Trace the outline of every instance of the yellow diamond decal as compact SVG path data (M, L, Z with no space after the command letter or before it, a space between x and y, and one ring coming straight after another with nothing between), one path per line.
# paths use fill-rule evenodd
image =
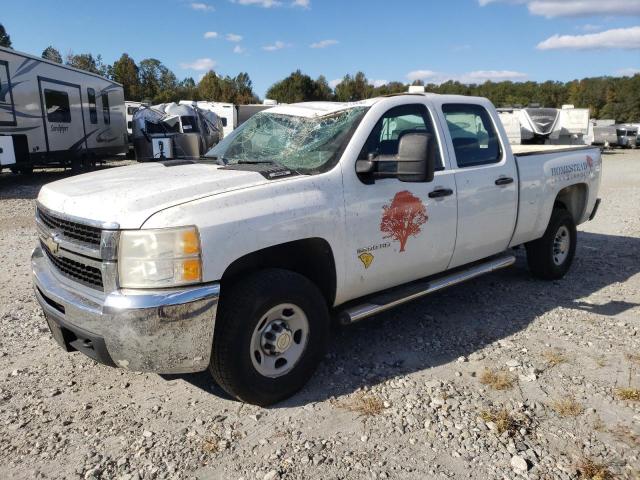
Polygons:
M358 257L361 261L366 269L368 269L372 263L374 259L374 257L371 253L365 252L361 254Z

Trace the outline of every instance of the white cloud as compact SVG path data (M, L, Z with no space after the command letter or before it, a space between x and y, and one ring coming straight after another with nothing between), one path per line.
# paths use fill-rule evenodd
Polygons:
M335 45L339 43L337 40L331 39L326 39L328 40L324 40L310 44L310 48L316 49L320 49Z
M240 54L245 53L246 49L239 45L235 45L234 50L233 48L233 53Z
M555 35L541 42L537 45L537 49L541 50L564 49L594 50L597 49L640 49L640 26L636 27L613 29L597 33L581 35Z
M406 78L412 82L417 80L421 80L423 81L431 79L439 75L437 72L429 70L416 70L408 73Z
M617 76L633 76L637 74L640 74L640 68L624 68L616 71Z
M287 44L281 41L277 41L272 44L261 47L266 51L275 51L283 49L291 46L291 44Z
M194 2L190 3L190 8L197 11L215 11L214 7L206 3L197 2Z
M195 60L191 62L180 63L180 67L183 69L193 70L200 71L211 70L216 66L216 62L209 58L201 58Z
M225 36L225 37L228 41L237 43L243 40L243 36L237 34L231 33L230 33Z
M380 87L389 83L387 80L379 79L375 79L377 80L370 80L370 83L375 87Z
M291 5L291 6L296 7L298 7L306 9L310 8L311 1L309 0L294 0Z
M344 80L341 78L338 79L330 80L329 85L332 89L334 89Z
M482 7L492 3L507 3L526 4L530 13L536 15L543 16L548 18L563 17L576 17L609 15L610 16L629 16L640 15L640 2L625 0L477 0Z
M204 33L204 38L207 39L211 39L219 37L217 32L209 31Z
M406 77L411 82L418 80L424 81L426 83L431 83L440 84L450 80L458 81L465 84L481 84L487 81L494 81L496 82L509 80L518 81L527 78L526 74L521 72L509 70L481 70L473 71L461 74L451 74L442 72L438 72L430 70L418 70L407 73Z
M241 5L252 5L259 6L265 8L270 8L280 6L283 4L278 0L232 0L233 3L237 3Z

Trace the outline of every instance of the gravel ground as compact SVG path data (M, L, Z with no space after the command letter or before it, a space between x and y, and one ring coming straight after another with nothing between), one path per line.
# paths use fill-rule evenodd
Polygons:
M0 174L0 446L1 478L69 478L100 479L209 478L257 480L317 478L327 479L430 478L490 479L640 478L640 401L621 399L640 385L640 151L605 154L601 209L595 220L580 227L577 255L571 272L563 280L549 283L530 279L521 251L516 267L474 280L335 333L326 359L307 387L292 399L267 410L229 400L204 374L172 377L128 372L104 367L77 353L66 354L53 342L31 290L29 255L37 239L33 223L34 200L41 185L66 175L56 171L38 172L31 178Z

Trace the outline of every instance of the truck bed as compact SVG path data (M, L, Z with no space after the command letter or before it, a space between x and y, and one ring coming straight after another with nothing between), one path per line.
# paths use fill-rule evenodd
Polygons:
M520 157L530 155L551 153L556 152L561 152L576 151L595 148L593 146L587 145L511 145L511 148L514 155Z

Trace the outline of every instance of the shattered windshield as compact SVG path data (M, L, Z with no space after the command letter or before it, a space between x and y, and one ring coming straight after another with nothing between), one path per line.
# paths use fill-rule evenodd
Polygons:
M354 107L328 115L310 118L266 112L256 114L207 153L205 156L224 164L250 163L276 163L305 174L320 173L328 170L335 165L346 145L368 108L364 107Z

